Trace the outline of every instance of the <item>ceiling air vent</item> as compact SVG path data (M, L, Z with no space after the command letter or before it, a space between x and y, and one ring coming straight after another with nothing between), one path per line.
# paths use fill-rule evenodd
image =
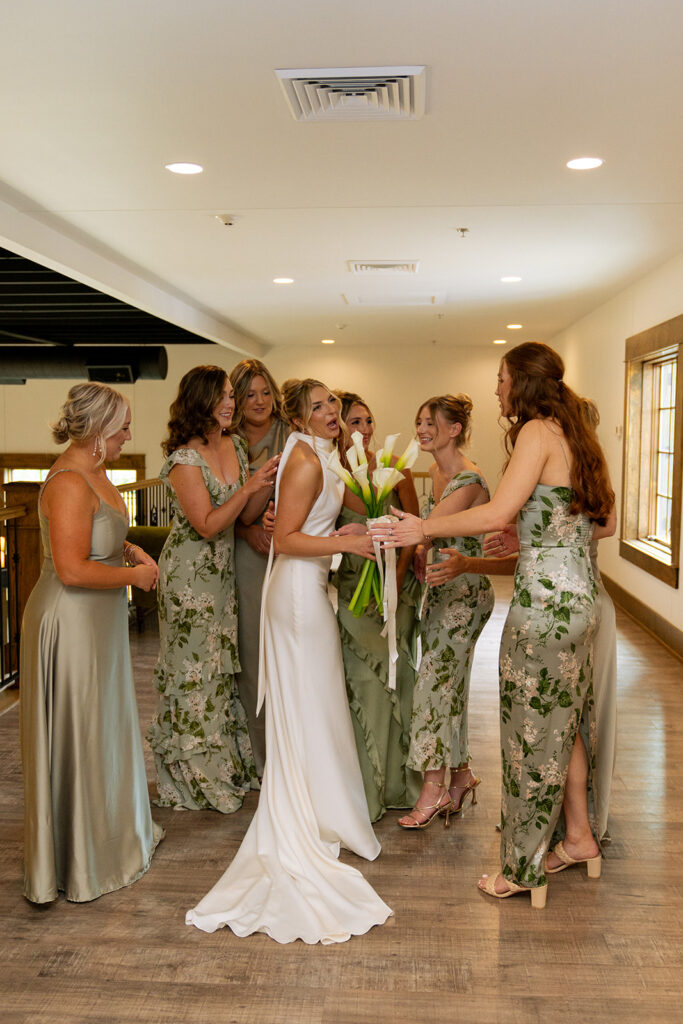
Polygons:
M294 118L299 121L312 122L381 120L414 120L423 116L425 107L425 66L404 66L398 67L307 69L277 69L276 73Z
M419 261L409 260L348 260L347 264L349 271L354 274L371 275L376 275L381 276L391 274L416 274L419 269Z

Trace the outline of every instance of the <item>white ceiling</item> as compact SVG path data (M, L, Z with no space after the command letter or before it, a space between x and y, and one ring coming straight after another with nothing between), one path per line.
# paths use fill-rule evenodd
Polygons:
M493 338L547 339L683 248L683 133L681 129L683 6L680 0L233 0L24 0L3 6L0 45L0 195L29 220L79 242L268 347L336 338L339 345L440 341L447 344L490 345ZM426 115L415 122L303 124L292 119L273 69L406 65L428 65ZM418 275L367 280L350 275L347 260L420 260ZM606 163L597 172L571 172L564 165L570 157L598 154ZM163 166L176 159L200 162L206 170L194 178L171 175ZM110 288L104 262L93 260L93 281ZM2 233L0 240L21 245L20 230ZM233 213L236 225L224 228L214 217ZM293 286L275 286L273 276L293 276ZM505 273L523 277L520 284L501 284ZM523 322L524 331L506 332L507 322Z

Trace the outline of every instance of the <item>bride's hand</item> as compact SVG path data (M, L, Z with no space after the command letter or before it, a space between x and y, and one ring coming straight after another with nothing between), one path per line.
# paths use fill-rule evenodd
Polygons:
M345 534L341 537L340 552L345 553L358 555L361 557L375 561L374 549L372 539L369 533L366 532L361 535L354 533Z
M336 537L341 537L353 535L362 536L367 535L367 528L364 524L358 523L347 523L339 529L332 532L329 536Z

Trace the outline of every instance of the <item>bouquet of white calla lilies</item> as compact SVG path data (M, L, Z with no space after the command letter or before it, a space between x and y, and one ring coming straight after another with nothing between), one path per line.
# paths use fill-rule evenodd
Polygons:
M328 458L328 465L363 502L368 518L373 519L383 515L385 501L390 493L404 477L400 470L410 468L415 462L420 450L416 439L412 440L395 465L391 466L392 453L398 434L387 435L383 448L376 453L376 469L369 475L367 458L361 433L357 431L352 434L352 446L347 449L346 454L351 473L342 465L336 448ZM354 616L358 617L364 613L373 594L379 610L383 608L383 574L376 562L368 559L365 563L349 607Z

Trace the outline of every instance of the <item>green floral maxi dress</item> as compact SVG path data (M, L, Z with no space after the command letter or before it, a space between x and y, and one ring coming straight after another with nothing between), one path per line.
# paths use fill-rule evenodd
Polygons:
M592 681L592 646L596 620L596 586L589 555L593 524L583 515L569 515L572 492L569 488L538 484L519 514L517 524L520 547L512 599L501 642L500 661L501 746L502 754L501 863L504 877L531 888L545 883L544 862L547 851L565 832L561 813L565 781L574 743L579 727L588 753L591 777L596 763L596 735ZM592 796L589 782L589 818L597 836Z
M167 478L174 465L199 466L214 508L228 500L249 477L245 444L239 437L233 436L241 474L237 483L225 484L216 478L199 452L185 447L170 454L160 473L172 495L174 513L171 531L160 556L159 604L160 654L155 671L155 682L159 695L158 713L146 734L155 755L160 806L181 806L191 809L214 809L227 813L237 810L256 775L244 710L237 692L235 673L239 671L237 640L237 601L234 566L234 531L232 525L211 539L202 538L187 521Z
M427 590L422 622L422 657L414 692L410 747L408 767L420 772L458 766L469 761L468 736L468 709L470 677L475 644L494 608L494 592L489 578L482 575L462 574L447 584ZM474 536L459 538L440 538L436 543L439 547L454 547L467 556L482 557L482 537ZM443 491L442 500L464 486L478 484L488 492L486 483L481 475L472 471L455 474ZM435 506L431 499L428 512Z
M419 584L411 570L407 571L398 600L396 619L398 655L395 690L388 689L388 639L380 635L384 627L383 619L373 600L363 616L356 618L348 609L365 560L357 555L344 554L334 579L338 592L338 621L347 693L362 776L371 822L380 819L388 808L411 808L417 800L421 787L421 777L406 767L415 676L416 613L420 594ZM343 505L337 523L337 529L350 522L365 523L365 516ZM393 492L386 506L398 504L397 493Z

